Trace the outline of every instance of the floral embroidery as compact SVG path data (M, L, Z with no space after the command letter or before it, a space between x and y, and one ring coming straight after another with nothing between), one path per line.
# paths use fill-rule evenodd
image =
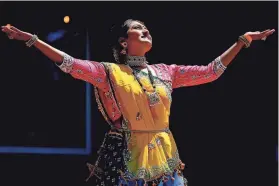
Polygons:
M161 65L161 69L168 70L171 72L172 79L173 83L173 88L177 88L187 86L192 86L206 83L211 82L217 79L225 71L226 67L222 64L220 56L206 66L202 66L194 65L196 66L186 65L168 65L170 66L165 65Z
M94 88L95 96L99 111L100 111L104 118L111 127L113 126L113 125L108 116L106 113L106 112L100 99L99 93L97 88L95 86Z
M170 101L171 102L172 102L172 98L171 94L172 92L172 88L171 81L163 80L162 74L163 74L159 69L161 68L158 68L159 72L157 75L159 76L153 76L154 80L154 82L156 85L160 85L163 86L166 92L167 96ZM147 78L148 76L149 75L145 72L141 70L135 69L135 73L136 72L138 77L141 78ZM157 66L156 67L157 69Z
M151 150L155 148L155 145L151 143L148 144L148 149Z
M156 138L156 143L159 147L161 144L161 140L158 138Z
M103 82L103 78L97 77L99 78L95 78L96 82L100 83Z
M184 68L182 68L178 71L182 74L184 74L186 72Z
M74 62L74 58L69 55L65 53L63 55L63 61L61 65L59 67L62 71L66 73L70 73L72 70Z
M157 178L162 176L162 173L167 174L172 174L175 169L179 169L179 164L180 166L181 161L179 157L178 151L176 151L172 158L168 159L166 163L160 166L153 166L148 169L144 168L138 168L136 172L137 173L133 173L128 171L123 174L126 176L124 176L126 180L134 180L143 179L147 181L153 180Z

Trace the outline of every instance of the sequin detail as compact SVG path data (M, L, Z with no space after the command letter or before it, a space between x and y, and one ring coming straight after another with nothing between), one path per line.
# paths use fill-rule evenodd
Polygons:
M72 70L74 62L74 58L65 53L63 55L63 61L61 65L59 67L62 71L66 73L70 73Z

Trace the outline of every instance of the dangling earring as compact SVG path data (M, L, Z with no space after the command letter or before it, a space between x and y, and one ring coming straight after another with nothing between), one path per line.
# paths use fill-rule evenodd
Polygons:
M127 53L125 49L122 49L120 53L123 55L126 55Z
M127 45L127 43L125 42L121 45L123 45L123 48L120 53L124 55L128 54L127 53L126 51Z

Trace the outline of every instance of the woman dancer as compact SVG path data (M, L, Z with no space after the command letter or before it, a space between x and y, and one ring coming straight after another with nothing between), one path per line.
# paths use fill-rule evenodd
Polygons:
M152 46L152 38L147 28L143 22L135 20L128 20L115 31L117 38L112 48L115 62L97 62L77 59L63 52L52 47L41 40L35 35L20 30L12 26L2 26L2 31L6 33L10 39L25 41L28 47L34 46L58 65L63 72L68 73L75 78L86 81L94 85L98 107L112 129L107 133L99 152L99 157L94 165L88 164L91 173L89 177L95 175L97 186L134 185L145 186L149 185L170 186L187 185L187 181L183 176L182 172L184 165L180 159L176 144L169 127L170 106L172 101L171 93L175 88L198 85L211 82L218 79L242 48L248 48L253 40L264 40L276 30L266 30L262 32L248 32L243 35L226 51L206 66L198 66L155 64L149 64L145 56Z

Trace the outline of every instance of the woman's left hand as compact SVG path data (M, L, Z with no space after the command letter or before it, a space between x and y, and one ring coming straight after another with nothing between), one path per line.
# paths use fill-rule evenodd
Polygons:
M267 30L260 32L259 31L255 32L248 32L244 35L249 35L252 39L253 40L266 40L266 38L275 32L275 29L269 30L271 29L267 29Z

